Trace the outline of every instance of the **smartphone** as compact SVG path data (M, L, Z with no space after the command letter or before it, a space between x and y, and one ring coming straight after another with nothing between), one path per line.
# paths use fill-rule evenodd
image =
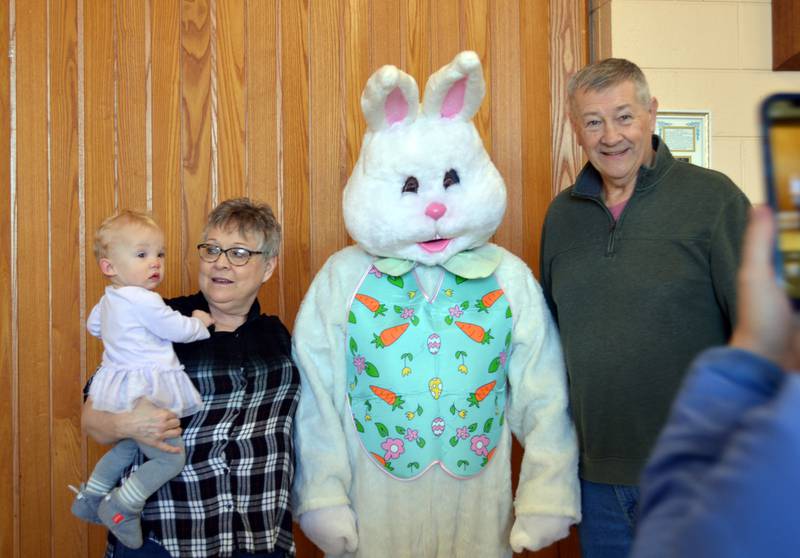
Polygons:
M761 107L762 134L764 139L765 184L767 189L766 198L776 217L778 232L776 241L775 260L776 272L796 310L800 310L800 92L774 94L764 100Z

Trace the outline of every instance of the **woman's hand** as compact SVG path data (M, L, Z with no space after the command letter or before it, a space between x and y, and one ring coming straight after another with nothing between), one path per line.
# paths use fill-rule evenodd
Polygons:
M91 397L84 404L82 414L82 424L84 431L101 444L111 444L125 438L132 438L141 444L145 444L170 453L179 453L180 449L165 442L166 439L178 437L181 435L180 421L175 414L167 410L157 407L145 398L141 398L130 412L120 413L112 413L95 410L92 406Z

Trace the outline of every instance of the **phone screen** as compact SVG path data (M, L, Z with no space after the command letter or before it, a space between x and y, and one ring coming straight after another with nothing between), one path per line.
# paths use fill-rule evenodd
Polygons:
M762 106L762 120L764 127L767 198L775 213L778 226L778 234L776 250L776 270L796 308L800 307L800 93L795 94L777 94L766 99Z

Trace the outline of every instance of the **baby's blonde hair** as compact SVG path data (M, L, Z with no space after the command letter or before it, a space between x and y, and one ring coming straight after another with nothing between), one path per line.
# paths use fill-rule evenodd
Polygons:
M95 233L94 240L93 249L95 257L98 261L102 258L107 258L111 250L119 232L126 227L133 226L138 226L150 228L160 231L161 229L153 218L149 215L143 212L133 210L125 209L105 219L97 229Z

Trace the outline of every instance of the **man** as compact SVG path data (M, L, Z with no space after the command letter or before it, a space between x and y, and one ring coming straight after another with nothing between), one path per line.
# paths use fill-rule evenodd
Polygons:
M781 286L776 279L772 262L775 224L767 208L755 208L745 242L738 294L739 319L728 347L711 348L695 361L642 477L642 505L632 558L665 558L746 557L795 558L800 555L796 504L785 495L800 493L800 367L800 325Z
M653 134L658 104L650 95L644 74L628 60L607 59L586 67L572 78L568 91L571 123L589 160L573 186L562 192L551 204L545 220L541 250L541 282L561 335L569 376L571 405L579 436L583 520L579 528L584 558L626 557L632 538L637 504L639 475L691 359L705 347L725 343L730 335L735 311L735 272L749 204L743 193L723 174L674 160L667 146Z

